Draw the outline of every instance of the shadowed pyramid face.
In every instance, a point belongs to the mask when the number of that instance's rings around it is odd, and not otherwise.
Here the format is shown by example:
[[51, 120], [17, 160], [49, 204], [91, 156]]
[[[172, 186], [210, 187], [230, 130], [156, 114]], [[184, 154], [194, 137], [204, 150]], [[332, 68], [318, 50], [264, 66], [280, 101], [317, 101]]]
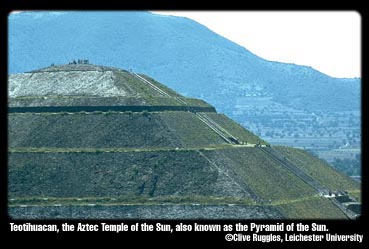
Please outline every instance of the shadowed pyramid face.
[[332, 201], [318, 194], [333, 190], [347, 190], [352, 196], [360, 193], [358, 184], [333, 170], [314, 157], [300, 150], [280, 147], [270, 148], [268, 144], [225, 116], [216, 112], [215, 108], [201, 100], [186, 98], [147, 76], [124, 70], [88, 64], [68, 64], [9, 76], [9, 123], [8, 127], [9, 147], [9, 214], [16, 218], [199, 218], [345, 218], [348, 214], [343, 213]]

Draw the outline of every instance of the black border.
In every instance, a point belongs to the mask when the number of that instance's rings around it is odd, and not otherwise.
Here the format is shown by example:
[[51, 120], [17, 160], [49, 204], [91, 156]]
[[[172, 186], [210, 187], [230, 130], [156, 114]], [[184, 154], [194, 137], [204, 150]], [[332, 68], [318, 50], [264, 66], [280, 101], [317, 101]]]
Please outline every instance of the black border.
[[[191, 244], [195, 245], [199, 242], [221, 246], [259, 247], [264, 246], [296, 248], [300, 245], [321, 248], [329, 246], [336, 248], [365, 248], [368, 244], [368, 230], [365, 226], [368, 222], [368, 202], [366, 198], [368, 193], [368, 169], [362, 164], [362, 207], [363, 213], [359, 219], [354, 221], [324, 220], [238, 220], [178, 220], [174, 221], [152, 220], [147, 220], [147, 223], [154, 223], [160, 221], [174, 225], [181, 223], [225, 224], [246, 223], [252, 222], [265, 224], [278, 222], [291, 223], [291, 222], [309, 224], [313, 222], [326, 224], [332, 233], [355, 233], [364, 234], [364, 242], [360, 244], [348, 243], [284, 243], [279, 245], [275, 243], [263, 244], [259, 243], [227, 242], [224, 239], [225, 232], [181, 233], [170, 234], [157, 232], [143, 233], [135, 233], [131, 232], [126, 234], [104, 233], [106, 237], [113, 239], [118, 238], [123, 239], [127, 242], [144, 243], [159, 242], [164, 245], [171, 241], [180, 244]], [[2, 35], [2, 67], [1, 74], [2, 80], [1, 89], [2, 95], [1, 111], [3, 128], [1, 148], [3, 152], [1, 158], [3, 163], [1, 169], [1, 200], [0, 204], [1, 210], [0, 224], [5, 233], [1, 233], [3, 238], [16, 237], [25, 235], [34, 239], [44, 239], [46, 233], [11, 233], [9, 224], [10, 220], [7, 213], [7, 166], [7, 121], [7, 58], [7, 34], [7, 16], [13, 10], [67, 10], [71, 8], [75, 10], [188, 10], [194, 10], [190, 2], [166, 1], [132, 1], [121, 5], [120, 1], [110, 2], [110, 5], [103, 5], [97, 6], [93, 3], [89, 2], [79, 5], [70, 0], [62, 1], [52, 1], [52, 4], [46, 4], [46, 1], [38, 0], [29, 1], [25, 0], [5, 0], [5, 7], [1, 12]], [[368, 42], [365, 31], [368, 27], [368, 8], [361, 8], [357, 6], [344, 6], [338, 3], [335, 7], [306, 8], [305, 10], [356, 10], [361, 16], [362, 20], [362, 88], [362, 105], [362, 163], [368, 160], [366, 150], [368, 146], [366, 138], [368, 134], [365, 109], [364, 100], [364, 93], [367, 87], [364, 82], [368, 83], [368, 72], [363, 69], [367, 67], [367, 51], [365, 46]], [[262, 3], [252, 8], [245, 8], [240, 1], [227, 6], [220, 2], [215, 2], [210, 6], [200, 6], [195, 9], [198, 10], [304, 10], [295, 6], [283, 6], [279, 3], [268, 5], [269, 9], [265, 9]], [[72, 237], [83, 239], [94, 237], [103, 234], [94, 232], [88, 233], [73, 233], [48, 234], [50, 238], [68, 238]], [[44, 223], [61, 224], [65, 222], [75, 224], [79, 222], [94, 224], [99, 222], [92, 220], [35, 220], [36, 223]], [[135, 220], [122, 220], [122, 222], [129, 224], [135, 223]], [[120, 223], [120, 221], [107, 221], [107, 223]], [[22, 223], [22, 220], [18, 220], [14, 223]], [[146, 222], [141, 219], [136, 222]], [[106, 0], [103, 4], [107, 4]]]

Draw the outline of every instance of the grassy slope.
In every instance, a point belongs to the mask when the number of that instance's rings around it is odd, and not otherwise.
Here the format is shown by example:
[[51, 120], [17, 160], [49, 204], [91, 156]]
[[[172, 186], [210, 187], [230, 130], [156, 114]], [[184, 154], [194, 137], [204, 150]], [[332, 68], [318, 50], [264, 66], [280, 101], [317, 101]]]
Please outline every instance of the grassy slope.
[[74, 113], [70, 114], [62, 113], [54, 114], [50, 113], [32, 114], [13, 114], [9, 115], [9, 147], [21, 147], [86, 148], [106, 148], [110, 147], [114, 148], [131, 147], [137, 148], [154, 147], [184, 147], [206, 146], [210, 144], [224, 144], [223, 140], [194, 116], [193, 114], [186, 112], [165, 112], [161, 113]]
[[225, 142], [213, 131], [191, 113], [185, 112], [166, 112], [159, 114], [162, 120], [167, 127], [173, 131], [172, 134], [182, 141], [183, 146], [187, 147], [193, 145], [198, 141], [197, 145], [198, 144], [208, 145], [213, 144], [221, 144]]
[[283, 212], [281, 213], [287, 214], [289, 218], [308, 219], [345, 219], [346, 217], [341, 211], [328, 200], [324, 198], [319, 197], [315, 197], [305, 200], [277, 205], [275, 206]]
[[[10, 205], [88, 205], [92, 203], [97, 205], [166, 204], [176, 203], [181, 204], [196, 203], [205, 205], [235, 204], [256, 205], [250, 198], [231, 197], [229, 193], [235, 189], [228, 185], [228, 189], [221, 196], [215, 186], [219, 178], [219, 172], [195, 151], [177, 150], [169, 151], [146, 151], [111, 153], [51, 153], [9, 153], [9, 198], [12, 199]], [[344, 218], [343, 214], [332, 204], [327, 200], [317, 196], [315, 191], [279, 165], [269, 159], [257, 148], [225, 148], [214, 150], [200, 150], [215, 164], [233, 170], [244, 184], [265, 201], [265, 205], [276, 207], [288, 218]]]
[[143, 147], [166, 146], [175, 146], [181, 143], [174, 141], [166, 128], [162, 126], [159, 118], [154, 114], [143, 115], [142, 113], [129, 113], [125, 114], [111, 113], [93, 113], [89, 114], [81, 113], [74, 113], [70, 114], [62, 113], [54, 114], [50, 113], [34, 114], [15, 114], [9, 115], [9, 147], [85, 147], [89, 148], [110, 147]]
[[307, 185], [281, 166], [266, 156], [257, 148], [237, 148], [232, 149], [227, 149], [216, 151], [209, 151], [205, 153], [216, 162], [222, 162], [222, 158], [226, 158], [227, 162], [223, 160], [223, 163], [227, 163], [248, 185], [257, 195], [266, 201], [278, 201], [301, 198], [304, 197], [314, 195], [315, 191], [311, 187]]
[[265, 201], [267, 205], [271, 205], [276, 207], [288, 218], [345, 218], [341, 211], [326, 199], [317, 196], [316, 191], [280, 165], [268, 158], [257, 148], [237, 148], [232, 149], [226, 149], [215, 151], [210, 151], [204, 152], [216, 163], [223, 163], [229, 165], [243, 180], [251, 189], [255, 193]]
[[[214, 186], [219, 176], [219, 172], [194, 151], [182, 150], [150, 151], [150, 148], [167, 147], [191, 148], [225, 144], [222, 140], [191, 113], [185, 112], [167, 112], [163, 113], [107, 113], [13, 114], [9, 115], [10, 147], [99, 148], [118, 148], [141, 147], [148, 151], [118, 151], [110, 154], [90, 151], [72, 153], [59, 151], [44, 153], [39, 151], [31, 153], [9, 153], [9, 195], [13, 200], [14, 206], [20, 203], [53, 204], [57, 203], [71, 204], [80, 202], [76, 198], [84, 198], [81, 202], [88, 203], [92, 201], [112, 204], [127, 203], [184, 203], [217, 204], [234, 203], [255, 205], [250, 199], [235, 197], [213, 197], [218, 194]], [[220, 164], [233, 170], [242, 182], [268, 205], [277, 206], [287, 218], [343, 218], [342, 213], [327, 200], [315, 196], [315, 191], [279, 164], [268, 158], [257, 148], [224, 148], [217, 150], [201, 150], [216, 164]], [[306, 172], [331, 189], [342, 187], [357, 195], [358, 185], [309, 155], [304, 151], [281, 147], [276, 147]], [[136, 81], [126, 73], [122, 72], [115, 76], [119, 78], [116, 84], [132, 94], [139, 92], [149, 104], [165, 103], [172, 104], [172, 100], [163, 98], [146, 85]], [[210, 117], [243, 142], [268, 144], [223, 115], [208, 113]], [[207, 104], [197, 100], [188, 100], [187, 103]], [[161, 90], [171, 91], [160, 85]], [[103, 199], [115, 197], [114, 201]], [[44, 197], [57, 199], [44, 200]], [[147, 77], [151, 82], [158, 83]]]
[[127, 72], [114, 72], [114, 76], [115, 78], [114, 83], [117, 87], [118, 89], [122, 88], [132, 96], [149, 97], [160, 97], [161, 95], [154, 90], [148, 85], [142, 82], [142, 81], [135, 77], [131, 74]]
[[205, 113], [220, 125], [226, 128], [228, 132], [240, 140], [240, 141], [249, 143], [256, 144], [260, 142], [260, 144], [269, 144], [263, 140], [252, 133], [234, 121], [223, 114], [207, 113]]
[[150, 82], [155, 85], [162, 90], [167, 93], [171, 96], [176, 97], [181, 97], [183, 96], [179, 94], [170, 88], [164, 85], [150, 77], [146, 75], [142, 74], [139, 75], [141, 76]]
[[[187, 112], [129, 113], [131, 112], [121, 113], [113, 112], [101, 113], [103, 112], [89, 113], [80, 112], [78, 113], [58, 113], [20, 114], [14, 113], [9, 115], [9, 147], [38, 147], [67, 148], [120, 148], [131, 147], [135, 148], [154, 147], [187, 147], [206, 146], [214, 144], [224, 144], [224, 141], [213, 131], [191, 113]], [[256, 136], [239, 126], [231, 120], [223, 116], [213, 113], [211, 117], [229, 131], [246, 141], [253, 143], [260, 141]], [[27, 126], [23, 125], [27, 122]]]
[[[118, 72], [114, 72], [115, 80], [116, 78], [115, 84], [118, 88], [122, 88], [132, 96], [143, 98], [147, 104], [152, 105], [170, 105], [179, 106], [184, 104], [172, 98], [169, 98], [160, 94], [147, 84], [142, 81], [136, 77], [129, 73], [120, 71]], [[172, 97], [179, 97], [185, 99], [188, 105], [193, 106], [200, 106], [209, 107], [209, 104], [201, 100], [189, 98], [185, 98], [166, 86], [145, 75], [140, 75], [149, 81], [168, 94]]]
[[274, 148], [285, 155], [287, 159], [291, 161], [302, 170], [309, 175], [318, 181], [323, 185], [334, 191], [337, 190], [358, 191], [360, 187], [360, 184], [349, 177], [337, 171], [322, 160], [309, 154], [309, 153], [304, 150], [279, 146], [274, 147]]
[[358, 202], [362, 202], [362, 195], [361, 190], [352, 190], [354, 191], [349, 191], [349, 195], [355, 198]]
[[[166, 152], [142, 152], [120, 153], [9, 153], [9, 198], [46, 196], [53, 197], [96, 197], [133, 196], [155, 196], [172, 195], [176, 196], [185, 195], [216, 195], [212, 186], [217, 179], [219, 173], [210, 166], [207, 161], [194, 152], [180, 151], [170, 151]], [[190, 165], [187, 160], [191, 160]]]

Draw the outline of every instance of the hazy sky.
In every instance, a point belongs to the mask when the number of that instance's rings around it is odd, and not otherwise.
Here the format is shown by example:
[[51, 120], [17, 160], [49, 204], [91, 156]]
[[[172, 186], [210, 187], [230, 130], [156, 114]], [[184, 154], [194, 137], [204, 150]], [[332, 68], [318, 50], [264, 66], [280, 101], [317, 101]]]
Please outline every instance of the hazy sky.
[[218, 12], [206, 11], [154, 11], [153, 13], [188, 17], [206, 26], [215, 32], [227, 38], [248, 49], [255, 54], [265, 59], [269, 60], [292, 63], [311, 66], [320, 71], [334, 77], [361, 77], [361, 18], [359, 14], [353, 11], [349, 12], [287, 12], [225, 11]]

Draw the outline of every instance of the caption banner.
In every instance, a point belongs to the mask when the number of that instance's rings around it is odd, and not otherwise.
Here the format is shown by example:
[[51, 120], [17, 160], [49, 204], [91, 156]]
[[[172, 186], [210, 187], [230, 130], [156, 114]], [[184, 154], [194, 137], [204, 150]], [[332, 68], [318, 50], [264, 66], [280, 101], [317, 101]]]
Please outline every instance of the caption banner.
[[253, 223], [219, 224], [214, 224], [182, 223], [176, 224], [156, 223], [152, 224], [139, 222], [131, 224], [121, 223], [113, 224], [100, 222], [95, 224], [83, 223], [41, 224], [23, 223], [21, 224], [9, 223], [11, 232], [29, 232], [33, 231], [52, 232], [112, 232], [116, 233], [127, 232], [162, 232], [166, 233], [187, 232], [223, 232], [225, 241], [244, 242], [261, 242], [265, 243], [274, 242], [321, 242], [325, 241], [330, 242], [353, 242], [362, 243], [364, 238], [363, 234], [354, 233], [350, 234], [343, 234], [331, 233], [325, 224], [311, 223], [313, 224], [293, 223], [286, 223], [264, 224]]

